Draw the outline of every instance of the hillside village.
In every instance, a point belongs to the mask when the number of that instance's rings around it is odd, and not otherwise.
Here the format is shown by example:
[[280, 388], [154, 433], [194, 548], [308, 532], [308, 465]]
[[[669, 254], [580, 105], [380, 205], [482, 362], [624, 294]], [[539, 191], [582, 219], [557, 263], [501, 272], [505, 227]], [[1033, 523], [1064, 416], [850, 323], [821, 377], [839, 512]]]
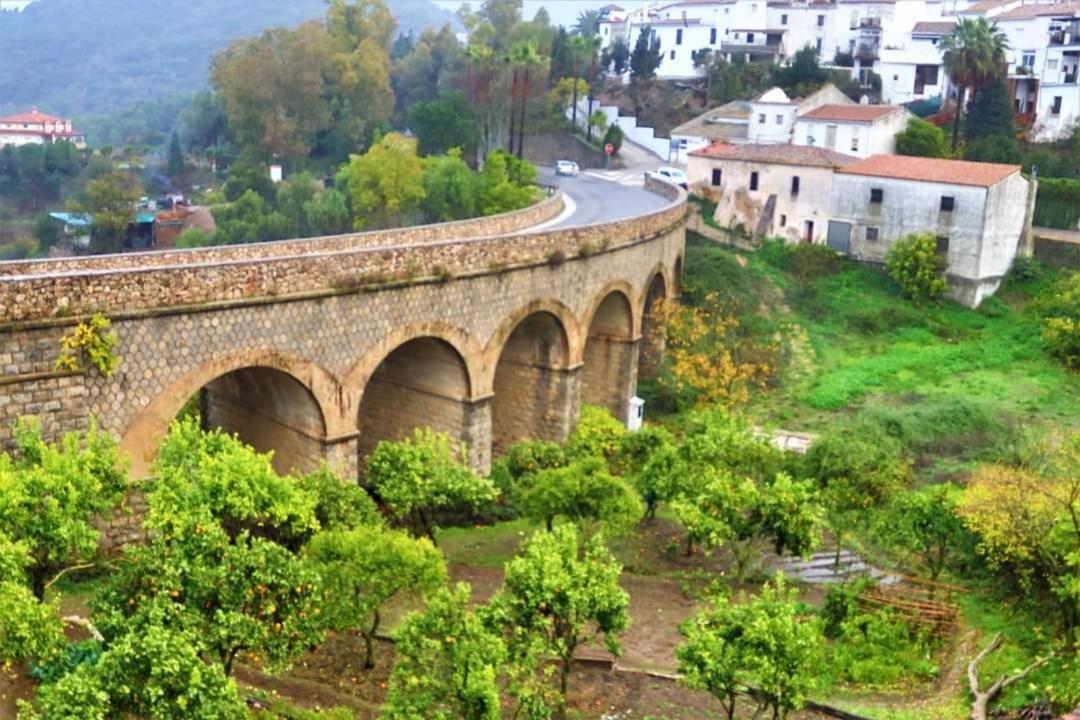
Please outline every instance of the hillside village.
[[[163, 22], [162, 0], [0, 0], [0, 33], [15, 47], [0, 82], [0, 224], [0, 720], [828, 720], [1080, 720], [1080, 4], [1071, 0], [587, 0], [450, 2], [341, 0], [261, 8], [252, 0], [216, 0], [220, 27], [199, 0], [175, 13], [156, 48], [144, 31]], [[61, 18], [82, 18], [95, 32], [65, 37]], [[42, 68], [42, 49], [67, 43], [71, 53]]]

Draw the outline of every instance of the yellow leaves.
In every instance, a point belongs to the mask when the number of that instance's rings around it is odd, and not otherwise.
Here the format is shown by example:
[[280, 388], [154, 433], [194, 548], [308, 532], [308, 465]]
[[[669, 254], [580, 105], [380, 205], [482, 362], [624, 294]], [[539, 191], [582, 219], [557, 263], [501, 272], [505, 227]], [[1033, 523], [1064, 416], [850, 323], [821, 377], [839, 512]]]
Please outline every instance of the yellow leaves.
[[86, 322], [81, 322], [61, 339], [61, 352], [54, 366], [57, 371], [77, 372], [83, 370], [87, 364], [98, 369], [106, 377], [110, 377], [115, 371], [121, 359], [115, 354], [117, 335], [107, 332], [111, 326], [110, 320], [99, 314], [95, 314]]

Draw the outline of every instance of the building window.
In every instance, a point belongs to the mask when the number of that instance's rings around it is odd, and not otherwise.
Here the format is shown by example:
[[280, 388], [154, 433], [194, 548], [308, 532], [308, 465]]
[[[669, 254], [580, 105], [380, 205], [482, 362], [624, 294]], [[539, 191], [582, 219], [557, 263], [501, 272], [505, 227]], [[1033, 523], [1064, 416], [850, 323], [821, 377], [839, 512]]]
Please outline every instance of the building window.
[[749, 189], [752, 191], [756, 191], [758, 188], [758, 184], [759, 176], [757, 171], [751, 172]]
[[675, 50], [671, 50], [669, 56], [671, 60], [675, 60], [676, 56], [676, 52]]
[[936, 236], [936, 251], [939, 256], [947, 256], [949, 249], [949, 236]]
[[788, 23], [788, 15], [786, 14], [782, 14], [781, 17], [780, 24], [785, 27]]
[[1022, 60], [1021, 62], [1022, 66], [1033, 70], [1035, 63], [1035, 51], [1024, 51], [1022, 54]]
[[817, 26], [820, 27], [824, 27], [825, 21], [825, 15], [818, 15], [817, 18]]
[[785, 214], [781, 214], [780, 217], [780, 227], [785, 227], [787, 222], [787, 217]]
[[866, 241], [870, 242], [874, 242], [878, 241], [879, 237], [879, 227], [866, 227]]
[[759, 124], [765, 124], [766, 122], [766, 114], [764, 113], [760, 113], [759, 116]]
[[942, 196], [940, 203], [940, 210], [950, 212], [954, 210], [955, 202], [955, 198], [952, 196]]
[[1045, 68], [1047, 72], [1056, 72], [1059, 67], [1059, 60], [1055, 58], [1053, 59], [1047, 59], [1046, 62]]
[[778, 114], [775, 116], [776, 124], [779, 125], [783, 125], [784, 119], [784, 118], [783, 114]]
[[820, 55], [822, 51], [823, 46], [823, 42], [822, 38], [817, 38], [815, 44], [815, 48], [818, 55]]
[[858, 152], [859, 148], [859, 139], [857, 135], [853, 135], [851, 143], [851, 152]]
[[747, 35], [746, 40], [747, 44], [753, 44], [754, 40], [754, 33], [747, 33]]
[[712, 171], [711, 182], [712, 186], [720, 186], [722, 178], [722, 170], [718, 168], [714, 168]]
[[1051, 114], [1055, 115], [1059, 115], [1061, 113], [1062, 101], [1062, 96], [1054, 96], [1052, 105], [1051, 110]]
[[883, 189], [879, 188], [872, 188], [871, 191], [870, 202], [874, 204], [881, 204], [883, 201]]
[[710, 31], [710, 41], [709, 41], [711, 45], [715, 45], [717, 41], [717, 29], [713, 27]]
[[794, 196], [798, 195], [800, 188], [800, 176], [793, 176], [791, 183], [791, 194]]
[[682, 45], [683, 35], [683, 29], [676, 29], [676, 34], [675, 45]]

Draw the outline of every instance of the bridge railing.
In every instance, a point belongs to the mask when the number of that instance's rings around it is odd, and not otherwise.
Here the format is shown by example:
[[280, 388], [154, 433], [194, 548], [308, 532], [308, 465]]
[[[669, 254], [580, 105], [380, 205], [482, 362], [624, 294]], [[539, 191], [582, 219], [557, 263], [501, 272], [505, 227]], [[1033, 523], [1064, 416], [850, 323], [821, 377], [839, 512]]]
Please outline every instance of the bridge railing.
[[562, 229], [533, 232], [513, 232], [486, 237], [415, 241], [416, 236], [405, 229], [398, 244], [314, 250], [304, 245], [302, 253], [220, 259], [220, 255], [198, 251], [186, 255], [182, 264], [131, 266], [131, 260], [146, 256], [114, 256], [119, 266], [0, 277], [0, 323], [22, 323], [57, 317], [73, 317], [97, 311], [115, 315], [173, 307], [210, 306], [247, 301], [279, 301], [285, 296], [316, 295], [422, 281], [445, 282], [453, 278], [546, 263], [554, 268], [567, 260], [658, 237], [679, 227], [685, 216], [685, 194], [677, 187], [662, 183], [653, 189], [675, 201], [661, 209], [635, 218]]
[[495, 215], [452, 222], [311, 238], [203, 248], [161, 250], [145, 252], [79, 257], [0, 262], [0, 277], [100, 270], [139, 269], [197, 263], [266, 259], [351, 250], [362, 248], [423, 244], [450, 239], [499, 235], [528, 229], [557, 217], [564, 208], [562, 194], [547, 193], [541, 201], [526, 208]]

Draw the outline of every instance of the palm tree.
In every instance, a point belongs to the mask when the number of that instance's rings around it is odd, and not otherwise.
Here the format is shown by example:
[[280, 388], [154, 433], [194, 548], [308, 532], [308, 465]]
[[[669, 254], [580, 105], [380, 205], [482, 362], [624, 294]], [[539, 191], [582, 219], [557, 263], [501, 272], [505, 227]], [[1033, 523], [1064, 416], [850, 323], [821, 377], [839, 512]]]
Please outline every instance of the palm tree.
[[961, 18], [951, 34], [942, 39], [941, 47], [944, 54], [944, 64], [951, 83], [957, 88], [957, 104], [952, 137], [952, 148], [954, 152], [958, 142], [960, 118], [965, 105], [965, 94], [969, 87], [975, 89], [1000, 73], [1005, 62], [1005, 52], [1009, 47], [1006, 35], [998, 30], [996, 23], [992, 24], [982, 17], [975, 19]]
[[517, 136], [517, 155], [520, 159], [523, 154], [523, 144], [525, 132], [525, 123], [529, 97], [530, 83], [530, 73], [533, 68], [541, 69], [547, 64], [548, 60], [537, 52], [536, 44], [531, 41], [518, 44], [511, 50], [514, 64], [522, 69], [521, 96], [520, 127]]
[[591, 38], [599, 34], [599, 23], [600, 19], [599, 12], [595, 10], [587, 10], [580, 13], [575, 24], [572, 29], [575, 34], [587, 38]]
[[[599, 36], [588, 39], [586, 43], [588, 55], [590, 59], [588, 82], [588, 108], [587, 117], [591, 116], [593, 112], [593, 88], [596, 76], [597, 66], [597, 58], [601, 43]], [[587, 138], [590, 142], [592, 138], [592, 124], [587, 125]]]
[[590, 40], [581, 36], [572, 36], [567, 41], [568, 51], [573, 62], [574, 68], [573, 80], [572, 119], [572, 133], [576, 134], [577, 129], [576, 121], [578, 106], [578, 87], [581, 76], [581, 69], [582, 59], [588, 55], [592, 44]]

